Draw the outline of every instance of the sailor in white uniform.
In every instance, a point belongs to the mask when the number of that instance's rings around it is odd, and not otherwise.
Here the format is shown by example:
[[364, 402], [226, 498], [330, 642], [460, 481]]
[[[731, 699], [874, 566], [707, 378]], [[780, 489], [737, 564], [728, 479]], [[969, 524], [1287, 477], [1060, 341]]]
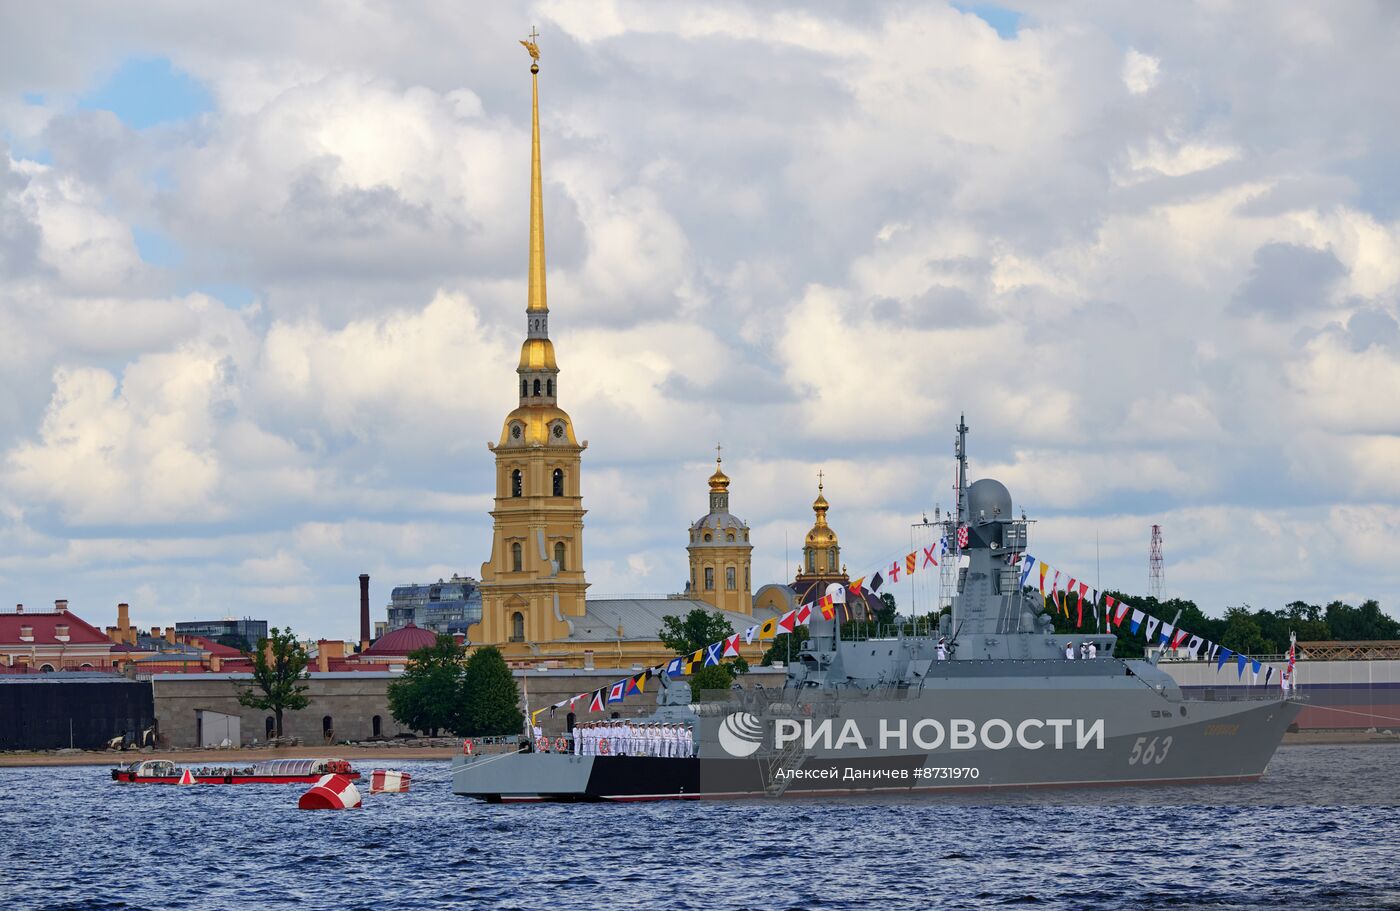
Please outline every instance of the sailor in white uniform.
[[943, 661], [947, 660], [946, 637], [940, 637], [937, 644], [936, 656], [938, 661]]
[[1092, 659], [1097, 657], [1097, 645], [1092, 641], [1088, 643], [1088, 657]]
[[1069, 660], [1075, 660], [1075, 655], [1073, 644], [1067, 642], [1065, 648], [1065, 658]]

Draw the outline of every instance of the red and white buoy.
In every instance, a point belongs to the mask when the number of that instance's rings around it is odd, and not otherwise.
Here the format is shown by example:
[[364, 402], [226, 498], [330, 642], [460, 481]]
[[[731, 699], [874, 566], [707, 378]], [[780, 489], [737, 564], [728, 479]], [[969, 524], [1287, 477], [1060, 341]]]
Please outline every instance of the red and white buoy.
[[361, 795], [351, 779], [341, 775], [329, 774], [324, 776], [310, 789], [299, 798], [298, 805], [299, 809], [342, 809], [359, 808], [362, 804]]
[[376, 769], [372, 771], [371, 776], [370, 793], [402, 793], [408, 791], [411, 783], [411, 775], [407, 773], [393, 770]]
[[177, 783], [180, 785], [192, 785], [197, 783], [190, 769], [185, 767]]

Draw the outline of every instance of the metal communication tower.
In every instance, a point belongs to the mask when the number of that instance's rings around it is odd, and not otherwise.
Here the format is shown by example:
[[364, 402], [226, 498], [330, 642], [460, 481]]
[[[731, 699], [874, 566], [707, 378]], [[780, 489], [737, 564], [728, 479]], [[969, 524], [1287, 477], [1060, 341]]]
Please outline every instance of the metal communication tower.
[[1164, 563], [1163, 558], [1161, 525], [1154, 524], [1151, 529], [1151, 538], [1149, 558], [1149, 596], [1161, 601], [1164, 588]]

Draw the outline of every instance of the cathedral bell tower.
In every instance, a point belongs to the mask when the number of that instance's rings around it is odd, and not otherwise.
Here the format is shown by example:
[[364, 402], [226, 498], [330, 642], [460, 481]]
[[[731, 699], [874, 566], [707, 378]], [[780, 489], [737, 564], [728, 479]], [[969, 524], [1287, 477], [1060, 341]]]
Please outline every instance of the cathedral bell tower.
[[532, 150], [526, 335], [517, 368], [519, 405], [506, 416], [498, 443], [488, 445], [495, 455], [496, 477], [491, 558], [481, 568], [482, 620], [467, 632], [473, 645], [496, 644], [508, 658], [530, 657], [533, 645], [569, 637], [574, 619], [584, 616], [586, 583], [583, 566], [583, 516], [580, 479], [581, 454], [588, 442], [578, 443], [569, 415], [559, 407], [559, 371], [548, 329], [538, 94], [539, 50], [532, 38], [522, 42], [532, 57]]
[[746, 614], [753, 613], [751, 574], [752, 545], [749, 540], [749, 526], [729, 512], [729, 478], [722, 470], [722, 462], [717, 453], [716, 469], [709, 479], [709, 512], [690, 527], [688, 549], [690, 568], [688, 594], [722, 610]]

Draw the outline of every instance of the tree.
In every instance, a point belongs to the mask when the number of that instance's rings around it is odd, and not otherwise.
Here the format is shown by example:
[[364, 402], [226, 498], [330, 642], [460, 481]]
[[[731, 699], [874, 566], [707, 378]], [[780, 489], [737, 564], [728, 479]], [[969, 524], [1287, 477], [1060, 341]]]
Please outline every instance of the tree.
[[434, 644], [411, 652], [403, 675], [388, 685], [388, 701], [391, 714], [402, 726], [434, 736], [441, 730], [457, 731], [462, 728], [462, 689], [465, 648], [456, 644], [452, 636], [439, 634]]
[[477, 649], [466, 662], [461, 687], [462, 724], [461, 733], [467, 736], [491, 736], [517, 734], [523, 730], [524, 717], [519, 705], [520, 693], [514, 678], [499, 650], [493, 646], [484, 646]]
[[893, 594], [889, 592], [878, 595], [883, 605], [884, 606], [876, 611], [874, 619], [876, 623], [884, 625], [892, 624], [897, 613], [897, 607], [895, 598]]
[[734, 680], [734, 672], [730, 666], [724, 663], [701, 668], [694, 672], [690, 679], [692, 702], [702, 701], [702, 694], [706, 692], [725, 691], [729, 690]]
[[[708, 611], [698, 608], [691, 611], [682, 618], [671, 615], [664, 616], [659, 638], [663, 645], [678, 655], [687, 656], [732, 636], [734, 632], [732, 624], [718, 610]], [[737, 657], [731, 662], [734, 673], [742, 674], [748, 672], [748, 665], [743, 657]]]
[[306, 651], [290, 629], [280, 630], [274, 626], [269, 632], [269, 637], [259, 639], [257, 649], [252, 656], [253, 687], [243, 688], [238, 695], [240, 705], [274, 713], [276, 737], [283, 737], [283, 712], [304, 709], [310, 702], [305, 693], [307, 686], [299, 682], [309, 679], [306, 669], [308, 658]]
[[1328, 604], [1325, 613], [1325, 620], [1333, 639], [1341, 641], [1371, 640], [1400, 638], [1400, 623], [1382, 612], [1376, 600], [1366, 600], [1359, 608], [1337, 601]]
[[1225, 612], [1226, 625], [1219, 639], [1221, 645], [1238, 653], [1249, 655], [1269, 654], [1275, 650], [1265, 640], [1260, 624], [1247, 604], [1229, 608]]

